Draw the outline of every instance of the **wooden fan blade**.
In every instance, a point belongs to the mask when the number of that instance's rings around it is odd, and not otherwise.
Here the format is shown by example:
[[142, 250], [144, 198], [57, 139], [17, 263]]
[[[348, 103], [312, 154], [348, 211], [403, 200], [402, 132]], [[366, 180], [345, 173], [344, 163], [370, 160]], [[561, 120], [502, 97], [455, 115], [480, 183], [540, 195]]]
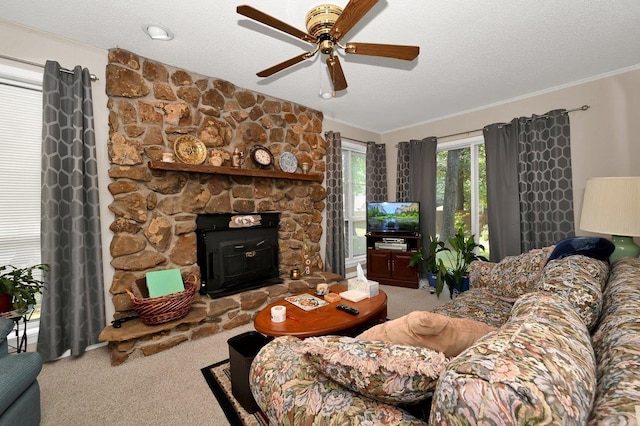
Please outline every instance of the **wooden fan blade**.
[[278, 72], [305, 60], [312, 56], [309, 52], [305, 52], [305, 53], [290, 59], [264, 70], [257, 73], [257, 76], [262, 77], [267, 77]]
[[316, 43], [316, 38], [290, 25], [247, 5], [241, 5], [237, 7], [237, 13], [262, 23], [266, 25], [286, 33], [302, 40], [313, 43]]
[[351, 54], [356, 54], [365, 55], [386, 57], [411, 61], [419, 55], [420, 48], [417, 46], [393, 45], [387, 44], [361, 43], [354, 43], [350, 42], [346, 44], [345, 52]]
[[347, 88], [347, 84], [346, 79], [339, 60], [337, 56], [332, 55], [327, 58], [326, 62], [329, 69], [329, 73], [332, 81], [334, 91], [339, 91], [343, 90]]
[[336, 41], [338, 41], [344, 37], [377, 2], [377, 0], [351, 0], [344, 9], [334, 24], [329, 33], [330, 36]]

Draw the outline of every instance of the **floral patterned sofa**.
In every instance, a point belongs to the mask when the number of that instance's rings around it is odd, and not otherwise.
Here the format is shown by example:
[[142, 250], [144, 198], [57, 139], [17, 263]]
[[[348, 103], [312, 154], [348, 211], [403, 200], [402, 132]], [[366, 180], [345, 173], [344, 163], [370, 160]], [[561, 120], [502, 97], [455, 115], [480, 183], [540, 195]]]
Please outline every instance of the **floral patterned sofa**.
[[520, 424], [605, 425], [637, 425], [636, 406], [640, 400], [640, 323], [637, 318], [640, 307], [640, 259], [622, 259], [610, 270], [607, 262], [578, 254], [548, 261], [553, 246], [503, 260], [500, 264], [481, 262], [473, 265], [471, 272], [471, 289], [436, 310], [448, 316], [482, 321], [497, 328], [477, 340], [455, 357], [445, 358], [442, 353], [424, 347], [346, 337], [328, 336], [300, 340], [292, 337], [277, 338], [263, 348], [252, 363], [250, 374], [251, 390], [258, 404], [273, 424], [381, 425]]

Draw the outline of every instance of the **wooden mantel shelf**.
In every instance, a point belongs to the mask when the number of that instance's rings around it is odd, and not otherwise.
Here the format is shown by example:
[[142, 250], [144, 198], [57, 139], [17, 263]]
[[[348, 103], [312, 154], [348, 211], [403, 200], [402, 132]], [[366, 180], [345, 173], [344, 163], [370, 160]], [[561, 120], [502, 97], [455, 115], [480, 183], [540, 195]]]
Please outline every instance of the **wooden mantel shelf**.
[[149, 168], [155, 170], [159, 170], [198, 173], [256, 177], [283, 179], [322, 182], [324, 179], [324, 175], [317, 173], [310, 173], [306, 174], [300, 173], [290, 173], [274, 170], [253, 169], [237, 168], [220, 166], [198, 165], [174, 162], [167, 162], [152, 160], [149, 163]]

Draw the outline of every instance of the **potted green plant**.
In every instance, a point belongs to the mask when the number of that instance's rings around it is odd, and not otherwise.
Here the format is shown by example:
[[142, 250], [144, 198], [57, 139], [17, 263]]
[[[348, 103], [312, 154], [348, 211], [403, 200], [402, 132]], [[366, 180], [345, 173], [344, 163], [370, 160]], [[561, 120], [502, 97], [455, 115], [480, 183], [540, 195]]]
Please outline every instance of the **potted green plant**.
[[442, 260], [437, 257], [438, 253], [451, 251], [445, 246], [445, 242], [439, 240], [437, 236], [428, 235], [429, 242], [428, 244], [428, 248], [420, 247], [416, 252], [412, 253], [410, 260], [410, 266], [422, 264], [428, 280], [430, 287], [434, 288], [438, 296], [442, 290], [445, 277], [446, 279], [447, 270]]
[[5, 294], [4, 299], [9, 301], [7, 310], [6, 301], [4, 311], [0, 308], [0, 312], [4, 312], [12, 310], [26, 310], [28, 307], [36, 304], [36, 294], [42, 293], [44, 288], [44, 284], [42, 280], [34, 276], [34, 270], [48, 271], [48, 265], [43, 264], [39, 264], [23, 268], [17, 268], [11, 265], [6, 265], [0, 266], [0, 294]]
[[475, 242], [475, 234], [465, 237], [463, 228], [459, 228], [456, 234], [448, 239], [448, 243], [452, 253], [451, 260], [451, 264], [448, 269], [446, 280], [449, 287], [451, 298], [456, 293], [462, 292], [469, 289], [468, 268], [471, 263], [476, 260], [488, 261], [487, 258], [476, 253], [477, 248], [484, 250], [484, 246]]

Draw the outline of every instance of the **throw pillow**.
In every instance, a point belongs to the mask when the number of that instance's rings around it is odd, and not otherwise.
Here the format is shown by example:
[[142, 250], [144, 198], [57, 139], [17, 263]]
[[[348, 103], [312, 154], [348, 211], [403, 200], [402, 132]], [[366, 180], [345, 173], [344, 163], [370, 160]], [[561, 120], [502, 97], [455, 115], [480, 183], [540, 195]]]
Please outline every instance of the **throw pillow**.
[[556, 245], [547, 262], [553, 260], [575, 255], [582, 255], [596, 259], [606, 261], [615, 249], [615, 245], [610, 241], [604, 238], [596, 237], [572, 237], [559, 241]]
[[470, 288], [491, 288], [491, 283], [489, 280], [494, 267], [498, 264], [497, 263], [488, 261], [478, 260], [473, 260], [469, 265], [467, 272], [469, 279]]
[[380, 340], [392, 343], [424, 347], [443, 353], [448, 357], [454, 357], [458, 355], [480, 338], [492, 331], [496, 330], [496, 328], [478, 321], [464, 318], [452, 318], [444, 315], [423, 311], [415, 311], [402, 317], [375, 326], [358, 335], [356, 338], [370, 340]]
[[339, 336], [309, 337], [304, 340], [301, 349], [306, 359], [314, 365], [318, 371], [345, 387], [357, 393], [376, 400], [393, 404], [418, 402], [429, 397], [437, 382], [438, 377], [445, 368], [448, 362], [444, 354], [424, 348], [394, 344], [378, 341], [371, 341]]
[[507, 256], [496, 265], [491, 271], [489, 280], [491, 287], [487, 288], [491, 293], [496, 295], [515, 299], [532, 290], [533, 286], [540, 276], [543, 268], [554, 246], [538, 249], [533, 249], [525, 253], [515, 256]]

